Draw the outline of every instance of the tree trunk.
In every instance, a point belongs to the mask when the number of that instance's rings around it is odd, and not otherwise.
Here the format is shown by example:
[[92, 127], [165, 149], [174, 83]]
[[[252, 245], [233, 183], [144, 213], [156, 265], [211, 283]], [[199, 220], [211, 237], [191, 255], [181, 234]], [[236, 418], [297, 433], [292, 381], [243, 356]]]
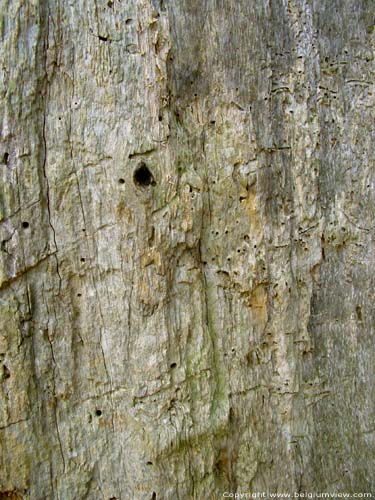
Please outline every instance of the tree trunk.
[[371, 492], [374, 487], [375, 454], [374, 387], [374, 161], [375, 47], [373, 2], [366, 0], [95, 0], [1, 0], [1, 76], [0, 323], [1, 395], [0, 418], [0, 498], [28, 499], [153, 500], [217, 499], [237, 493]]

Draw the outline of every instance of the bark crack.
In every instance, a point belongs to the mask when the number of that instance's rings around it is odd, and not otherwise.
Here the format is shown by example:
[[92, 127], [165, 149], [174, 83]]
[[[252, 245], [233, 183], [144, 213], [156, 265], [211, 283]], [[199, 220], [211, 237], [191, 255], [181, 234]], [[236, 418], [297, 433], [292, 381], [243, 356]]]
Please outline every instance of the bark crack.
[[[51, 211], [50, 192], [50, 187], [49, 180], [47, 174], [47, 151], [46, 128], [46, 114], [47, 101], [48, 93], [46, 92], [43, 103], [43, 124], [42, 129], [43, 151], [43, 156], [42, 169], [43, 173], [46, 183], [46, 198], [49, 224], [52, 230], [53, 238], [55, 249], [56, 270], [59, 280], [59, 294], [61, 290], [62, 280], [59, 268], [58, 255], [57, 257], [58, 248], [56, 238], [56, 232], [54, 227], [52, 223]], [[49, 17], [47, 23], [47, 31], [46, 38], [44, 43], [45, 63], [45, 75], [47, 75], [47, 54], [48, 50], [49, 28]]]
[[[54, 352], [52, 339], [50, 338], [47, 325], [47, 335], [46, 335], [50, 349], [52, 362], [53, 362], [52, 375], [53, 406], [53, 416], [56, 430], [56, 434], [58, 441], [63, 464], [64, 474], [66, 471], [66, 465], [65, 458], [63, 450], [57, 413], [57, 408], [56, 385], [56, 372], [57, 364]], [[49, 319], [50, 315], [47, 303], [44, 293], [44, 286], [42, 289], [42, 295], [47, 311], [47, 316]], [[54, 312], [55, 321], [57, 322], [56, 312]]]

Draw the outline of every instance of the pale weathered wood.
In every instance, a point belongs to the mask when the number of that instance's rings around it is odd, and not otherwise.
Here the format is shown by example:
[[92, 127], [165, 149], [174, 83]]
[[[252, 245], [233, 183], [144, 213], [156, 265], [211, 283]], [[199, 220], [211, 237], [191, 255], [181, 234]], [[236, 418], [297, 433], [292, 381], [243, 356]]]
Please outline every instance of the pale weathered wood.
[[367, 0], [95, 0], [0, 0], [1, 65], [0, 332], [0, 498], [120, 500], [219, 499], [226, 492], [373, 492], [374, 484], [374, 143], [374, 3]]

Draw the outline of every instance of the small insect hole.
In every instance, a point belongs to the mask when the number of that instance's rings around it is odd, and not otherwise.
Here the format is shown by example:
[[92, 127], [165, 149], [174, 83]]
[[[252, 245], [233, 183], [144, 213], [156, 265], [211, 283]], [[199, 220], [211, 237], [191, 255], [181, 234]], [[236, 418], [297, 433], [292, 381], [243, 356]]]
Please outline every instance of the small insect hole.
[[8, 368], [4, 365], [3, 366], [3, 375], [4, 379], [9, 379], [11, 375], [10, 376], [10, 372]]
[[5, 152], [3, 156], [3, 162], [6, 166], [8, 164], [9, 158], [9, 153], [7, 152]]
[[95, 412], [96, 416], [98, 417], [102, 416], [102, 411], [99, 409], [98, 408]]
[[119, 184], [124, 184], [125, 182], [126, 181], [122, 178], [121, 178], [118, 180]]
[[148, 465], [153, 465], [153, 462], [152, 461], [148, 461], [147, 464]]
[[362, 321], [362, 309], [360, 305], [357, 305], [356, 308], [356, 313], [358, 321]]
[[171, 368], [173, 369], [176, 368], [177, 364], [175, 362], [171, 364], [170, 367]]
[[29, 222], [25, 221], [23, 222], [22, 223], [22, 227], [25, 229], [29, 228]]
[[83, 264], [85, 262], [85, 258], [83, 257], [81, 257], [80, 260]]

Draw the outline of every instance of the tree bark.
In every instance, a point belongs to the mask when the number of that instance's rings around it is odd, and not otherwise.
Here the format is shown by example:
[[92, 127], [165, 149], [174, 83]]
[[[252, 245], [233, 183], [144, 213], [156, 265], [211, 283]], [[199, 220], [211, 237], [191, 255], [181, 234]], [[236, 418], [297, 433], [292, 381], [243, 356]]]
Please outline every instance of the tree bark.
[[0, 334], [0, 498], [30, 499], [155, 500], [222, 498], [224, 493], [375, 492], [374, 353], [374, 103], [374, 9], [369, 0], [95, 0], [11, 0], [0, 0], [1, 65]]

